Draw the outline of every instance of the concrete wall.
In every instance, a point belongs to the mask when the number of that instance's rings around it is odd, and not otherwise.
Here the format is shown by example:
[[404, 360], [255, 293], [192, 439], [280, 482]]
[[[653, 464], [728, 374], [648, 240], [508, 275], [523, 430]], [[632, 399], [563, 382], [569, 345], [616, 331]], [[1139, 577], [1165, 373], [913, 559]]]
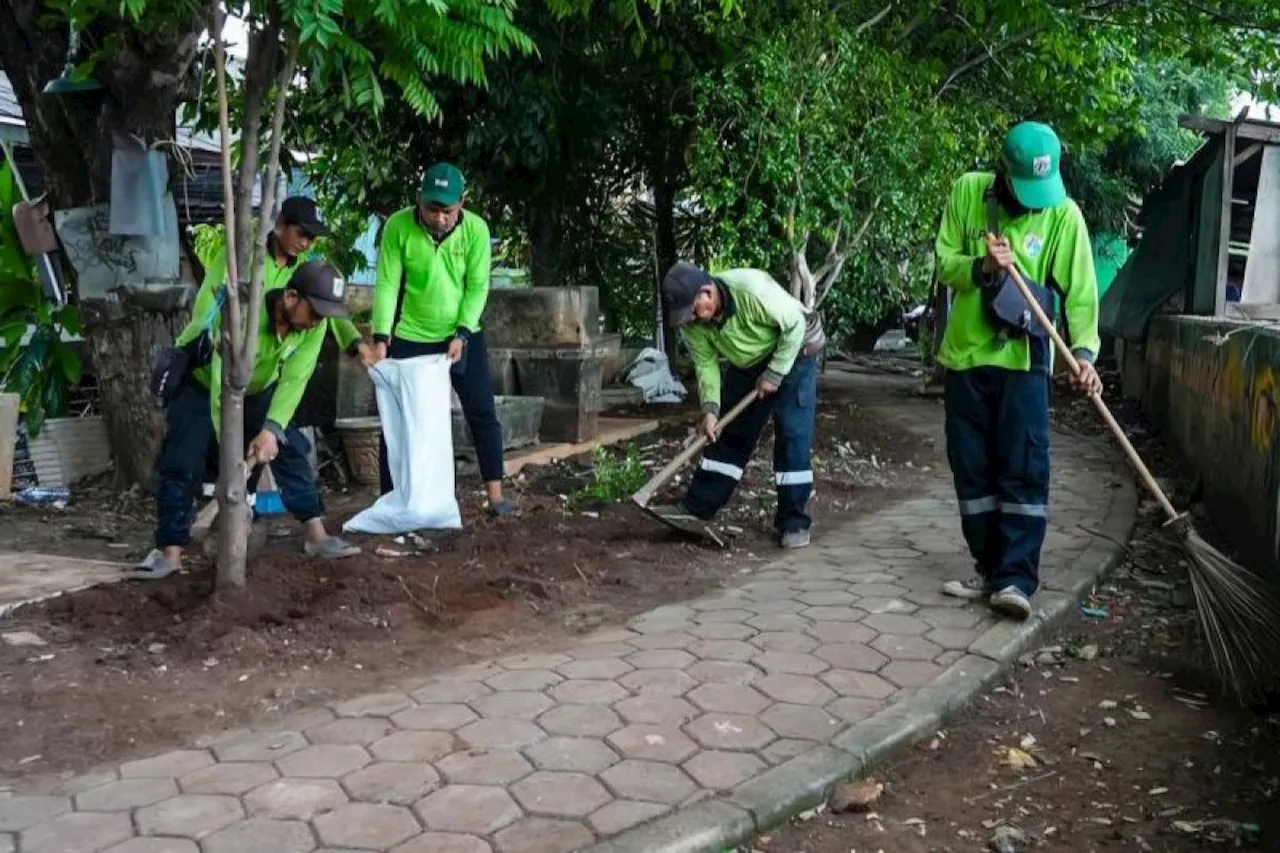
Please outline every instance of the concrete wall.
[[1273, 327], [1198, 317], [1159, 315], [1153, 319], [1145, 347], [1140, 351], [1132, 345], [1118, 346], [1126, 395], [1139, 399], [1152, 422], [1162, 430], [1176, 456], [1201, 479], [1205, 504], [1216, 526], [1246, 562], [1280, 580], [1280, 441], [1276, 440], [1280, 417], [1280, 331]]

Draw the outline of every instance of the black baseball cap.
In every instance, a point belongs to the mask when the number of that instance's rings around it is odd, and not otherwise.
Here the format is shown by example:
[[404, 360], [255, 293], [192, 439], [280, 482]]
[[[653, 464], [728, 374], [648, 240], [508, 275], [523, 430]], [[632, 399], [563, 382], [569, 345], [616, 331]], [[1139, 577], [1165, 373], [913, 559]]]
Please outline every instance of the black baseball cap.
[[702, 288], [714, 283], [712, 276], [704, 270], [690, 263], [678, 262], [666, 274], [661, 287], [661, 292], [664, 306], [671, 323], [676, 327], [693, 321], [693, 305]]
[[305, 233], [314, 238], [329, 234], [329, 228], [324, 222], [318, 207], [313, 199], [302, 196], [291, 196], [283, 201], [280, 211], [280, 215], [286, 223], [297, 225]]
[[307, 299], [314, 309], [323, 318], [343, 318], [349, 316], [349, 311], [345, 303], [345, 282], [340, 273], [333, 267], [321, 261], [309, 261], [300, 265], [289, 280], [288, 287]]

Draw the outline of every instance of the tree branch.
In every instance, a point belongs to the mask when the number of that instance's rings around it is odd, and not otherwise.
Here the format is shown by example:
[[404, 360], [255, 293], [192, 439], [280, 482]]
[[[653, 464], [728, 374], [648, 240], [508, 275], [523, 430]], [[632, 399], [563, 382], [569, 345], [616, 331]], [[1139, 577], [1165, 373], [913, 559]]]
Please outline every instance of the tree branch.
[[890, 13], [896, 4], [897, 0], [891, 0], [885, 7], [872, 17], [858, 25], [855, 29], [855, 35], [861, 34], [867, 30], [876, 26], [884, 20]]
[[[231, 141], [226, 75], [226, 53], [222, 35], [225, 22], [220, 0], [212, 0], [214, 25], [213, 30], [215, 53], [215, 75], [217, 88], [219, 128], [221, 136], [221, 150], [225, 229], [226, 279], [224, 285], [228, 290], [223, 305], [223, 323], [222, 334], [224, 355], [238, 353], [241, 331], [238, 292], [238, 263], [240, 258], [235, 240], [237, 211], [234, 203], [233, 176], [230, 151]], [[235, 377], [232, 371], [224, 369], [223, 386], [227, 386]]]
[[812, 307], [816, 309], [820, 307], [832, 291], [847, 258], [860, 244], [864, 238], [884, 196], [877, 196], [873, 202], [871, 209], [866, 215], [858, 230], [850, 241], [845, 245], [837, 263], [830, 269], [819, 283], [819, 287]]
[[988, 62], [996, 58], [999, 53], [1017, 44], [1024, 42], [1047, 29], [1047, 25], [1041, 24], [1023, 30], [994, 46], [984, 45], [985, 51], [962, 63], [950, 72], [943, 84], [934, 95], [935, 103], [961, 77]]

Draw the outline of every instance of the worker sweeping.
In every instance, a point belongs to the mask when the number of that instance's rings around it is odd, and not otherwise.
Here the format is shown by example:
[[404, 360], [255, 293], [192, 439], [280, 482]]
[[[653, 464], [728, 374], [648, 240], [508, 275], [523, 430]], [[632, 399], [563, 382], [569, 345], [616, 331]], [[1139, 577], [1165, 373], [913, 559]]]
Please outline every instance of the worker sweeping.
[[1087, 395], [1101, 393], [1102, 383], [1092, 364], [1100, 347], [1098, 327], [1098, 290], [1089, 235], [1080, 209], [1068, 196], [1060, 172], [1062, 145], [1054, 131], [1043, 123], [1023, 122], [1008, 131], [996, 173], [968, 173], [958, 179], [951, 190], [936, 243], [939, 280], [956, 294], [937, 360], [945, 367], [945, 428], [948, 457], [959, 502], [962, 530], [977, 569], [973, 578], [946, 582], [943, 592], [956, 597], [988, 600], [992, 610], [1021, 619], [1032, 614], [1031, 597], [1039, 586], [1040, 555], [1047, 528], [1050, 474], [1049, 397], [1052, 349], [1048, 332], [1037, 320], [1009, 271], [1019, 269], [1036, 304], [1052, 319], [1056, 300], [1062, 303], [1064, 336], [1082, 369], [1071, 377], [1074, 388]]
[[[683, 261], [668, 271], [661, 288], [664, 305], [672, 324], [678, 327], [695, 365], [702, 416], [697, 430], [711, 442], [684, 498], [678, 505], [650, 509], [671, 524], [697, 531], [727, 503], [741, 478], [766, 423], [772, 416], [775, 429], [773, 465], [777, 490], [775, 528], [783, 548], [801, 548], [810, 544], [812, 522], [806, 510], [813, 483], [811, 452], [814, 438], [818, 371], [816, 356], [825, 342], [820, 321], [766, 272], [752, 269], [727, 270], [714, 275]], [[759, 398], [720, 432], [719, 415], [753, 393]]]

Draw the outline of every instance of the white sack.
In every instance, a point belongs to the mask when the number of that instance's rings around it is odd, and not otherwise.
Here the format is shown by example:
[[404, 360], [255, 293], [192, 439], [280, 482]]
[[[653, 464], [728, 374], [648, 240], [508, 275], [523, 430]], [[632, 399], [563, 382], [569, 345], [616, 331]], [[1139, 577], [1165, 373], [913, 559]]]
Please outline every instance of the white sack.
[[653, 348], [645, 348], [626, 370], [626, 378], [629, 384], [642, 390], [644, 401], [648, 403], [680, 403], [686, 397], [687, 391], [682, 383], [672, 375], [667, 356], [660, 351]]
[[424, 529], [456, 529], [461, 527], [460, 513], [455, 494], [453, 442], [450, 403], [450, 366], [445, 355], [431, 355], [402, 360], [385, 359], [368, 370], [375, 387], [377, 403], [394, 489], [344, 524], [344, 531], [377, 534], [399, 534]]

